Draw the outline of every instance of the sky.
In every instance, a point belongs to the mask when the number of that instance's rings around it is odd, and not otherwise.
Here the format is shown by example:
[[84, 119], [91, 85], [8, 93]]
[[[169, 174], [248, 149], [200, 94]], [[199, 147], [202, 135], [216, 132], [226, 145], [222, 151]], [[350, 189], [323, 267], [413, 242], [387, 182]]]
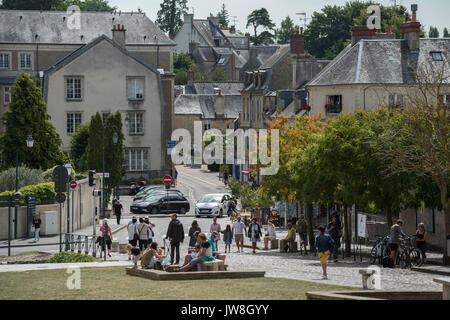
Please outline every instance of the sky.
[[[254, 33], [250, 28], [246, 28], [247, 17], [254, 9], [266, 8], [277, 28], [280, 26], [280, 22], [288, 15], [294, 20], [296, 24], [303, 24], [299, 19], [304, 17], [295, 13], [305, 12], [309, 19], [314, 11], [319, 11], [326, 5], [344, 5], [348, 0], [242, 0], [188, 0], [189, 13], [194, 12], [194, 18], [205, 19], [211, 13], [215, 14], [220, 11], [223, 3], [224, 3], [230, 15], [231, 23], [233, 20], [232, 16], [236, 16], [236, 23], [237, 29], [246, 32]], [[409, 11], [412, 3], [418, 4], [418, 19], [425, 27], [425, 29], [428, 33], [430, 25], [438, 28], [441, 37], [444, 28], [446, 27], [450, 30], [450, 0], [396, 0], [398, 4], [402, 3]], [[154, 22], [157, 17], [157, 12], [160, 8], [160, 4], [163, 0], [109, 0], [110, 5], [117, 6], [119, 10], [126, 11], [135, 11], [140, 7]], [[394, 0], [379, 0], [379, 3], [386, 6], [393, 5]]]

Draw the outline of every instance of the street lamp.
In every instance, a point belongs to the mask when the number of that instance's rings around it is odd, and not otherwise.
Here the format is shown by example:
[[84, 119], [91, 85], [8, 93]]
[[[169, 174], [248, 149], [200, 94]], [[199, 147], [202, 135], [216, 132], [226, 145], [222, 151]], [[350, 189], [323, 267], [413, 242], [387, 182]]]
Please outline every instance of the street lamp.
[[[64, 166], [66, 169], [68, 174], [67, 189], [67, 215], [66, 234], [70, 232], [70, 188], [69, 183], [71, 179], [70, 174], [71, 176], [72, 167], [68, 159]], [[68, 250], [70, 249], [69, 244], [69, 239], [70, 238], [66, 237], [66, 250]]]

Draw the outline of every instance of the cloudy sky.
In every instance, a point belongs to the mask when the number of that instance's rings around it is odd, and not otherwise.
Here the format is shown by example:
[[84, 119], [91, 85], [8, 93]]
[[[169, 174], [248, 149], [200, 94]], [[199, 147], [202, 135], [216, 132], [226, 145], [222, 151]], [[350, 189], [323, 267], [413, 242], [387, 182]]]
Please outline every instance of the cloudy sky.
[[[323, 6], [328, 5], [343, 5], [348, 0], [188, 0], [189, 11], [192, 13], [193, 9], [196, 18], [206, 18], [211, 13], [217, 14], [224, 2], [231, 16], [236, 16], [236, 24], [238, 29], [242, 31], [252, 31], [245, 28], [248, 14], [252, 11], [263, 7], [267, 9], [273, 21], [279, 26], [282, 19], [289, 15], [298, 23], [301, 16], [295, 13], [306, 12], [308, 18], [315, 11], [320, 11]], [[450, 0], [397, 0], [397, 4], [401, 3], [409, 9], [412, 3], [417, 3], [419, 7], [418, 18], [428, 32], [430, 25], [435, 26], [439, 29], [441, 36], [444, 27], [450, 28]], [[139, 6], [153, 21], [156, 20], [157, 14], [161, 0], [109, 0], [110, 4], [117, 6], [121, 11], [135, 11]], [[378, 0], [383, 5], [393, 5], [394, 0]]]

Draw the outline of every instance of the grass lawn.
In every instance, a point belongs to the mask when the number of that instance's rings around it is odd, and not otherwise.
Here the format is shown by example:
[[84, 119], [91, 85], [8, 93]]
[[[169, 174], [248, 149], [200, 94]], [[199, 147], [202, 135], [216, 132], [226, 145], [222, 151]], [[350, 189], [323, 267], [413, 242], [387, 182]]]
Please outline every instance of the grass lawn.
[[[42, 253], [38, 251], [27, 251], [29, 252], [24, 252], [17, 254], [9, 256], [12, 257], [27, 256], [32, 255], [38, 255]], [[0, 258], [8, 258], [8, 256], [6, 255], [0, 255]]]
[[306, 299], [305, 292], [310, 291], [355, 290], [355, 288], [280, 278], [226, 279], [217, 280], [173, 281], [155, 281], [137, 277], [127, 276], [124, 267], [104, 267], [100, 268], [81, 268], [81, 290], [67, 290], [66, 283], [69, 276], [65, 269], [55, 270], [45, 270], [21, 272], [8, 272], [0, 273], [0, 300], [13, 299], [58, 299], [62, 300], [75, 299], [108, 299], [119, 300], [156, 299], [167, 300], [174, 299], [178, 300], [186, 299], [203, 300], [207, 299], [230, 300], [252, 300], [256, 299], [271, 300], [301, 300]]

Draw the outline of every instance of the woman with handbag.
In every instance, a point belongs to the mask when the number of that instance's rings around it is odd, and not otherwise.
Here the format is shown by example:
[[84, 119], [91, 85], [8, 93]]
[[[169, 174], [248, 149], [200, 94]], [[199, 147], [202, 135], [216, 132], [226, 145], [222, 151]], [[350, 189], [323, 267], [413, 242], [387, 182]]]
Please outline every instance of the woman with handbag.
[[[128, 240], [129, 244], [133, 247], [135, 247], [137, 246], [138, 236], [136, 228], [137, 226], [137, 220], [136, 216], [133, 216], [131, 222], [130, 220], [127, 226], [128, 236]], [[131, 252], [130, 250], [128, 260], [131, 260]]]
[[101, 239], [102, 237], [101, 247], [102, 245], [102, 251], [100, 254], [100, 259], [102, 256], [102, 252], [105, 252], [106, 250], [106, 245], [108, 248], [108, 256], [111, 257], [111, 251], [112, 235], [110, 226], [108, 224], [106, 219], [103, 220], [103, 224], [100, 228], [100, 232], [102, 233]]

